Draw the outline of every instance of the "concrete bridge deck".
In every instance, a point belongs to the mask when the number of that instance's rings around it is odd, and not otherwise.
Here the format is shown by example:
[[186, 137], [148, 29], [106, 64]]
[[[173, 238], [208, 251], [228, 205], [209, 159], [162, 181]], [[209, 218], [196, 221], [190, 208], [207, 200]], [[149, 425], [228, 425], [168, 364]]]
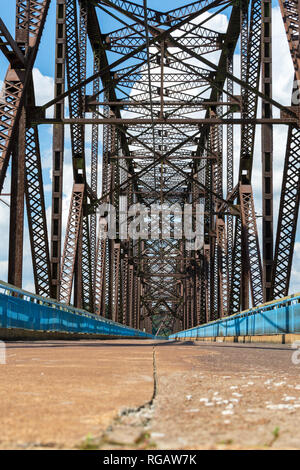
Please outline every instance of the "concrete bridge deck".
[[198, 449], [300, 448], [300, 365], [293, 365], [291, 348], [287, 345], [206, 343], [186, 342], [181, 343], [128, 340], [115, 341], [81, 341], [15, 342], [7, 343], [7, 365], [0, 365], [0, 449], [70, 449], [74, 448], [121, 449]]

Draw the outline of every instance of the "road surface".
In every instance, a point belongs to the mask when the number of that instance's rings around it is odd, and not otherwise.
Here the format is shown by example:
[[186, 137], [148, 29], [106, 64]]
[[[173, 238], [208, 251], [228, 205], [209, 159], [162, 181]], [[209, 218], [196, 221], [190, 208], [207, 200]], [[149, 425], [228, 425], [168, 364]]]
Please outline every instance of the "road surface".
[[300, 449], [300, 365], [294, 365], [292, 359], [293, 352], [288, 345], [179, 342], [124, 341], [60, 341], [7, 343], [7, 363], [0, 366], [0, 449], [7, 449], [179, 449]]

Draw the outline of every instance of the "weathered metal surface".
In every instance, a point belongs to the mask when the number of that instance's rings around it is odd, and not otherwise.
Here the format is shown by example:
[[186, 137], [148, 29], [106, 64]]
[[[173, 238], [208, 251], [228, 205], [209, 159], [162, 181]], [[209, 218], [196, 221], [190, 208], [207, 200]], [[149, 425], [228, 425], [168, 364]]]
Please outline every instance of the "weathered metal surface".
[[[0, 20], [0, 50], [9, 62], [0, 103], [0, 185], [2, 189], [12, 154], [10, 225], [9, 280], [20, 287], [22, 282], [24, 194], [26, 201], [36, 291], [134, 327], [161, 328], [166, 333], [224, 317], [250, 304], [250, 291], [253, 305], [288, 293], [294, 250], [299, 203], [299, 109], [292, 99], [291, 107], [282, 106], [272, 95], [272, 31], [272, 3], [268, 0], [252, 0], [234, 4], [219, 0], [203, 0], [190, 3], [178, 1], [178, 8], [162, 12], [151, 8], [151, 1], [142, 5], [123, 0], [56, 0], [55, 98], [39, 107], [35, 106], [32, 73], [51, 0], [17, 0], [15, 39], [4, 23]], [[275, 250], [273, 254], [273, 124], [289, 125], [289, 129]], [[49, 250], [42, 176], [42, 157], [39, 150], [38, 125], [53, 124], [53, 148], [51, 226]], [[253, 156], [257, 125], [262, 125], [262, 190], [263, 208], [262, 253], [260, 251], [252, 185]], [[294, 2], [279, 2], [290, 48], [295, 77], [299, 80], [299, 22], [298, 5]], [[65, 126], [70, 126], [73, 176], [73, 189], [63, 251], [62, 246], [64, 155]], [[136, 204], [157, 211], [144, 223], [149, 229], [148, 237], [132, 237], [132, 213], [126, 219], [129, 208]], [[97, 213], [102, 203], [113, 206], [116, 213], [115, 237], [104, 239], [101, 232], [107, 220], [107, 213]], [[189, 203], [190, 207], [190, 232], [176, 238], [177, 220]], [[226, 11], [229, 20], [226, 32], [215, 31], [208, 22], [213, 10], [213, 15]], [[241, 129], [240, 164], [236, 172], [234, 166], [235, 146], [233, 130], [237, 127]], [[241, 38], [241, 78], [235, 76], [232, 61]], [[160, 213], [164, 205], [172, 208], [167, 223]], [[195, 247], [193, 237], [198, 227], [202, 229]], [[44, 111], [54, 105], [53, 117], [46, 116]], [[108, 16], [116, 29], [107, 32]], [[273, 117], [273, 107], [280, 110], [280, 117]], [[213, 51], [219, 53], [212, 62], [208, 57]], [[98, 185], [100, 167], [102, 172], [101, 193]], [[86, 129], [87, 124], [92, 124], [90, 139]], [[258, 114], [258, 104], [262, 104], [262, 115]], [[99, 146], [103, 129], [103, 149]], [[68, 112], [64, 107], [68, 98]]]

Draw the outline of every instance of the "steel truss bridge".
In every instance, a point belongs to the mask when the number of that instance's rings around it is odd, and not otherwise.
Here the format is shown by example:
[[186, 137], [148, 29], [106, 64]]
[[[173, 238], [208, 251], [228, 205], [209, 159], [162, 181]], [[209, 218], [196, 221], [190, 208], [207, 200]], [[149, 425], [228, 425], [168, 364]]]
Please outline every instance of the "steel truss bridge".
[[[113, 321], [150, 332], [153, 326], [160, 324], [161, 331], [175, 332], [193, 327], [288, 295], [296, 233], [299, 204], [300, 139], [299, 106], [291, 101], [291, 106], [282, 106], [272, 96], [272, 39], [272, 0], [203, 0], [190, 3], [178, 0], [171, 11], [159, 11], [152, 8], [151, 1], [93, 0], [56, 0], [56, 28], [52, 38], [43, 36], [51, 0], [16, 0], [16, 24], [14, 34], [0, 19], [0, 48], [8, 62], [0, 102], [0, 192], [2, 198], [6, 176], [11, 175], [10, 201], [8, 283], [22, 288], [24, 222], [26, 205], [36, 294], [104, 316]], [[195, 231], [199, 223], [203, 228], [200, 243], [192, 248], [185, 237], [130, 238], [126, 233], [130, 219], [124, 222], [122, 216], [134, 203], [149, 208], [156, 205], [192, 206], [192, 226]], [[55, 41], [55, 98], [41, 106], [36, 105], [33, 72], [41, 41]], [[294, 94], [300, 82], [299, 7], [297, 0], [278, 0], [295, 74]], [[43, 179], [43, 156], [40, 151], [39, 130], [43, 124], [53, 124], [53, 148], [51, 226], [47, 227]], [[279, 208], [273, 208], [273, 124], [288, 126], [288, 132]], [[62, 229], [65, 127], [70, 126], [74, 185], [65, 235]], [[259, 238], [252, 186], [252, 171], [257, 125], [261, 126], [262, 234]], [[102, 203], [114, 205], [117, 215], [116, 238], [108, 239], [98, 236], [108, 214], [98, 214]], [[228, 18], [227, 30], [217, 31], [211, 25], [220, 12]], [[241, 67], [237, 74], [233, 69], [233, 55], [240, 53]], [[86, 124], [92, 124], [91, 146], [87, 144]], [[274, 210], [279, 212], [277, 228], [272, 226]], [[234, 155], [238, 147], [239, 165], [234, 167]], [[196, 207], [203, 207], [200, 222], [196, 215]], [[46, 117], [46, 110], [54, 108], [53, 118]], [[103, 128], [103, 149], [98, 143]], [[241, 131], [237, 142], [235, 126]], [[277, 118], [272, 117], [275, 109], [280, 111]], [[102, 165], [102, 181], [97, 180]]]

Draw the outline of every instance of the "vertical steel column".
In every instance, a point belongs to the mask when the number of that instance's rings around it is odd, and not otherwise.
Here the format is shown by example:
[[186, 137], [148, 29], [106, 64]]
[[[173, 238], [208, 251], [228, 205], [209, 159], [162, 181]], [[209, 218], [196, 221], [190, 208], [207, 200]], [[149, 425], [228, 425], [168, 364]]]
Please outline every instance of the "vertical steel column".
[[188, 286], [189, 298], [189, 326], [191, 329], [194, 325], [194, 310], [193, 306], [194, 292], [193, 271], [190, 267], [189, 276]]
[[[218, 173], [216, 169], [219, 163], [215, 160], [208, 160], [206, 180], [206, 186], [211, 190], [207, 195], [205, 209], [209, 215], [207, 222], [207, 237], [210, 248], [209, 253], [210, 257], [209, 266], [209, 297], [210, 313], [209, 311], [210, 321], [217, 317], [217, 306], [218, 286], [216, 276], [216, 266], [217, 262], [215, 246], [216, 247], [215, 217], [216, 208], [215, 205], [215, 196], [212, 195], [212, 191], [216, 192], [216, 180], [215, 178]], [[210, 155], [217, 155], [217, 151], [215, 139], [215, 126], [212, 126], [210, 130], [207, 142]]]
[[142, 288], [141, 283], [141, 279], [139, 276], [137, 279], [137, 303], [136, 322], [136, 328], [139, 329], [140, 329], [140, 325], [141, 309], [141, 292]]
[[[242, 230], [241, 217], [236, 217], [234, 237], [234, 242], [232, 258], [232, 272], [230, 289], [229, 308], [229, 313], [231, 314], [239, 312], [241, 304], [241, 276], [243, 260], [242, 255]], [[245, 302], [248, 302], [249, 293], [247, 294]]]
[[112, 320], [118, 322], [119, 320], [119, 288], [120, 282], [119, 284], [120, 264], [120, 244], [112, 240], [112, 246], [110, 262], [110, 270], [111, 274], [110, 287], [110, 306], [111, 316]]
[[[262, 125], [262, 199], [263, 221], [263, 233], [262, 237], [263, 243], [263, 297], [265, 302], [270, 301], [272, 297], [271, 287], [273, 258], [273, 128], [272, 124]], [[268, 98], [272, 98], [272, 0], [262, 0], [262, 91]], [[272, 118], [272, 108], [269, 102], [262, 100], [262, 118]]]
[[[50, 0], [30, 0], [16, 0], [16, 17], [15, 40], [17, 48], [17, 57], [11, 58], [11, 62], [4, 80], [3, 95], [0, 102], [0, 192], [2, 190], [12, 150], [18, 137], [18, 129], [19, 123], [24, 103], [26, 107], [26, 95], [32, 77], [31, 73], [33, 68], [48, 11]], [[25, 55], [26, 57], [26, 68], [25, 65]]]
[[[245, 258], [245, 227], [241, 224], [241, 230], [239, 234], [236, 227], [236, 235], [240, 235], [240, 239], [235, 239], [235, 249], [239, 249], [238, 244], [241, 245], [240, 257], [243, 262], [237, 263], [236, 258], [239, 253], [235, 253], [235, 262], [233, 266], [236, 271], [240, 267], [240, 273], [233, 272], [233, 282], [237, 281], [235, 285], [239, 285], [239, 289], [232, 289], [232, 296], [236, 297], [235, 301], [237, 305], [237, 299], [242, 300], [238, 307], [237, 312], [242, 306], [242, 310], [249, 308], [249, 284], [250, 280], [249, 265], [247, 264], [248, 258]], [[253, 125], [241, 125], [241, 147], [240, 160], [239, 181], [247, 183], [251, 181], [252, 165], [252, 142], [251, 135], [255, 128]], [[249, 51], [249, 21], [248, 2], [243, 2], [241, 8], [241, 78], [246, 81], [249, 79], [249, 66], [250, 62]], [[242, 119], [249, 117], [249, 102], [251, 98], [247, 89], [241, 88], [242, 103], [241, 114]]]
[[[110, 264], [112, 249], [112, 245], [113, 241], [107, 239], [98, 245], [100, 251], [97, 256], [97, 268], [98, 281], [95, 287], [97, 296], [101, 298], [100, 304], [103, 312], [107, 315], [111, 315], [110, 286], [112, 282], [111, 277], [112, 267]], [[113, 179], [111, 165], [111, 154], [112, 144], [115, 140], [115, 136], [114, 127], [109, 125], [103, 125], [103, 150], [102, 173], [102, 195], [110, 192], [112, 188]], [[110, 109], [108, 105], [104, 105], [104, 115], [108, 118], [111, 114]], [[109, 94], [105, 92], [104, 100], [109, 102]], [[107, 203], [111, 203], [111, 196], [108, 196], [105, 201]], [[101, 269], [98, 265], [100, 259], [101, 261]]]
[[188, 277], [187, 282], [187, 328], [191, 328], [192, 326], [192, 293], [191, 282], [192, 282], [190, 277]]
[[296, 127], [290, 126], [288, 134], [287, 145], [284, 168], [279, 211], [273, 270], [272, 275], [272, 286], [273, 298], [280, 298], [288, 295], [293, 258], [299, 210], [300, 196], [300, 174], [299, 170], [300, 154], [300, 130]]
[[[18, 135], [13, 147], [11, 167], [11, 186], [10, 209], [9, 243], [8, 266], [8, 282], [18, 287], [22, 287], [23, 250], [24, 236], [24, 207], [25, 185], [25, 169], [26, 147], [26, 109], [22, 106], [19, 120]], [[28, 53], [30, 20], [30, 5], [29, 0], [20, 1], [16, 0], [16, 20], [15, 35], [17, 44], [24, 50], [24, 54]], [[24, 72], [20, 75], [20, 70], [12, 70], [8, 72], [15, 83], [21, 79], [22, 86], [24, 82]], [[7, 75], [5, 80], [10, 81]], [[16, 100], [19, 106], [21, 103]], [[5, 155], [5, 147], [3, 152]], [[15, 110], [20, 111], [20, 108]]]
[[128, 256], [126, 253], [122, 258], [122, 322], [125, 326], [128, 322], [128, 277], [129, 263]]
[[8, 282], [18, 287], [22, 287], [23, 250], [24, 224], [24, 202], [25, 180], [25, 149], [26, 143], [25, 139], [26, 129], [26, 113], [24, 107], [19, 122], [19, 132], [18, 139], [14, 148], [12, 156], [11, 183], [10, 223], [9, 236], [9, 248], [8, 271]]
[[82, 267], [81, 265], [82, 273], [82, 298], [83, 308], [88, 311], [94, 312], [94, 305], [93, 284], [92, 265], [90, 261], [91, 257], [91, 254], [89, 222], [87, 211], [87, 205], [85, 200], [84, 202], [83, 209], [82, 232]]
[[106, 253], [106, 241], [98, 237], [97, 241], [96, 258], [96, 266], [94, 284], [94, 300], [95, 312], [99, 315], [105, 316], [105, 308], [104, 295], [105, 283], [104, 285], [105, 279], [105, 271], [106, 263], [105, 265]]
[[136, 328], [137, 328], [137, 322], [138, 304], [138, 279], [135, 271], [134, 274], [134, 280], [133, 299], [133, 327]]
[[202, 287], [202, 283], [200, 277], [200, 273], [198, 272], [199, 268], [197, 266], [197, 270], [195, 276], [195, 290], [194, 294], [195, 304], [195, 311], [196, 325], [199, 325], [201, 322], [201, 301]]
[[[87, 195], [85, 194], [83, 200], [83, 207], [79, 230], [79, 237], [75, 262], [74, 283], [74, 303], [76, 307], [93, 311], [92, 274], [91, 265], [89, 232], [88, 209]], [[78, 72], [77, 81], [85, 80], [86, 76], [87, 46], [87, 5], [86, 0], [81, 0], [79, 12], [79, 28], [77, 25], [77, 18], [76, 5], [73, 6], [74, 25], [71, 26], [69, 22], [67, 27], [69, 35], [67, 35], [68, 47], [67, 61], [68, 65], [68, 81], [72, 80], [72, 75]], [[85, 127], [71, 126], [73, 166], [74, 171], [75, 181], [86, 181], [85, 168]], [[70, 107], [71, 111], [70, 115], [84, 116], [84, 106], [85, 86], [78, 91], [78, 95], [71, 100], [72, 104]], [[69, 57], [72, 50], [74, 58]], [[78, 39], [78, 45], [74, 44]], [[79, 102], [75, 102], [78, 98]], [[80, 153], [74, 153], [80, 151]]]
[[84, 203], [85, 197], [83, 196], [81, 215], [78, 224], [79, 224], [78, 229], [78, 242], [75, 248], [75, 252], [74, 275], [74, 281], [73, 285], [74, 289], [74, 306], [81, 309], [83, 308], [84, 301], [83, 300], [83, 213]]
[[[32, 262], [36, 294], [51, 297], [51, 275], [47, 225], [42, 172], [39, 138], [37, 126], [33, 128], [27, 128], [25, 140], [26, 147], [25, 152], [25, 191], [29, 232], [32, 256]], [[34, 94], [32, 97], [34, 103]]]
[[[98, 124], [92, 124], [92, 136], [91, 159], [91, 190], [96, 196], [98, 192], [98, 162], [99, 140], [99, 128]], [[93, 291], [95, 294], [95, 280], [96, 266], [97, 234], [97, 216], [93, 213], [90, 217], [90, 235], [91, 257], [91, 261], [93, 280]], [[100, 80], [98, 76], [93, 82], [93, 95], [97, 96], [100, 90]], [[100, 59], [98, 55], [94, 55], [94, 74], [100, 70]], [[97, 106], [93, 114], [93, 118], [97, 118], [97, 112], [98, 108]]]
[[[272, 298], [280, 298], [288, 295], [290, 282], [299, 212], [300, 194], [300, 174], [299, 170], [300, 154], [300, 129], [291, 125], [289, 127], [282, 184], [275, 249], [272, 277]], [[294, 64], [295, 78], [293, 89], [293, 93], [299, 96], [300, 80], [299, 60], [300, 40], [300, 2], [296, 0], [291, 0], [287, 2], [279, 1], [280, 7], [282, 15], [292, 59]], [[299, 109], [299, 103], [294, 103], [292, 98], [292, 105], [298, 105]]]
[[80, 236], [80, 230], [82, 218], [82, 210], [84, 194], [84, 184], [74, 184], [72, 194], [70, 206], [69, 215], [66, 231], [65, 242], [63, 254], [61, 273], [60, 301], [64, 303], [69, 304], [71, 300], [72, 287], [78, 241], [81, 243]]
[[[77, 10], [77, 2], [74, 0], [65, 0], [66, 12], [65, 18], [66, 30], [66, 59], [67, 81], [68, 87], [71, 88], [79, 83], [85, 71], [85, 48], [85, 44], [81, 44], [79, 40]], [[71, 124], [71, 139], [74, 180], [75, 184], [85, 184], [85, 133], [84, 126], [80, 124]], [[78, 229], [79, 243], [75, 246], [74, 275], [74, 303], [78, 308], [82, 307], [82, 236], [82, 225], [83, 221], [81, 212], [81, 216], [78, 221]], [[83, 117], [83, 96], [82, 91], [80, 88], [69, 94], [69, 112], [71, 118], [79, 117]], [[69, 278], [60, 280], [62, 284], [69, 284]], [[83, 197], [82, 205], [86, 200], [84, 195]], [[65, 244], [65, 249], [68, 245], [67, 238]], [[62, 255], [66, 260], [67, 253]], [[61, 274], [66, 274], [62, 268]], [[81, 35], [87, 33], [80, 31]], [[71, 212], [68, 219], [72, 218]]]
[[204, 322], [209, 322], [210, 320], [210, 245], [205, 243], [204, 248], [203, 269], [203, 274], [204, 292], [203, 301], [202, 305], [204, 306], [204, 310], [203, 314], [204, 318]]
[[[227, 196], [231, 193], [233, 189], [234, 177], [234, 132], [232, 124], [228, 124], [227, 127]], [[227, 217], [227, 245], [228, 267], [228, 273], [229, 279], [231, 282], [232, 270], [233, 246], [234, 244], [234, 220], [233, 216], [229, 215]], [[233, 82], [230, 78], [227, 81], [227, 90], [230, 95], [233, 95], [234, 90], [233, 86]], [[227, 60], [227, 70], [233, 75], [233, 58]], [[227, 110], [228, 114], [228, 119], [233, 118], [234, 115], [230, 106], [229, 105]]]
[[[108, 240], [108, 244], [110, 260], [109, 267], [109, 290], [108, 294], [109, 302], [109, 310], [112, 319], [117, 313], [118, 304], [119, 274], [119, 261], [118, 261], [120, 254], [120, 244], [113, 240]], [[117, 177], [118, 172], [117, 167], [117, 162], [113, 159], [110, 164], [110, 179], [111, 177], [110, 189], [113, 191], [110, 197], [110, 203], [115, 207], [118, 215], [118, 195], [115, 189], [118, 182]], [[115, 156], [117, 140], [117, 134], [115, 126], [110, 126], [109, 139], [109, 159]]]
[[134, 266], [129, 264], [128, 288], [128, 323], [130, 327], [133, 327], [133, 298], [134, 294], [133, 290], [134, 286]]
[[[248, 12], [248, 2], [244, 3], [241, 8], [241, 77], [255, 89], [259, 88], [261, 53], [261, 0], [251, 0], [251, 7], [250, 22]], [[240, 157], [239, 180], [242, 184], [250, 185], [252, 176], [253, 160], [256, 125], [254, 124], [243, 124], [241, 127], [241, 152]], [[242, 262], [235, 262], [234, 269], [241, 268], [241, 273], [233, 272], [232, 277], [232, 285], [233, 287], [240, 276], [241, 279], [241, 300], [243, 309], [248, 307], [249, 303], [249, 284], [250, 280], [248, 267], [246, 263]], [[247, 89], [242, 87], [242, 118], [251, 118], [255, 119], [257, 115], [257, 110], [258, 98], [257, 94], [252, 92]], [[245, 245], [245, 226], [241, 233], [241, 241], [242, 245], [241, 256], [244, 256], [247, 248]], [[234, 289], [231, 294], [237, 298], [234, 301], [237, 306], [238, 296], [238, 290]], [[235, 239], [235, 249], [238, 249], [237, 241]], [[237, 261], [238, 253], [234, 255]]]
[[0, 191], [2, 191], [10, 156], [13, 148], [18, 137], [18, 131], [17, 127], [22, 109], [21, 102], [24, 85], [24, 71], [12, 69], [10, 65], [5, 77], [2, 92], [2, 98], [0, 101], [0, 179]]
[[184, 300], [183, 309], [183, 317], [184, 329], [188, 329], [187, 313], [188, 305], [188, 298], [187, 285], [187, 281], [188, 280], [184, 279], [183, 284], [183, 296]]
[[229, 282], [228, 275], [228, 266], [227, 243], [226, 230], [224, 220], [218, 218], [216, 223], [217, 241], [218, 270], [219, 297], [218, 300], [218, 312], [220, 317], [227, 315], [228, 311], [228, 286]]
[[242, 235], [244, 238], [244, 245], [245, 249], [244, 252], [246, 269], [250, 271], [252, 301], [253, 307], [263, 303], [262, 278], [262, 273], [261, 260], [257, 228], [252, 189], [251, 185], [241, 185], [240, 190], [241, 209], [242, 229]]
[[[51, 233], [51, 271], [52, 277], [51, 296], [58, 300], [60, 293], [61, 248], [62, 246], [62, 225], [63, 173], [64, 151], [64, 126], [58, 125], [53, 125], [53, 149], [52, 172], [52, 196]], [[56, 38], [55, 61], [55, 74], [54, 97], [58, 96], [64, 92], [65, 86], [65, 0], [57, 0], [56, 13]], [[61, 120], [64, 116], [64, 99], [54, 104], [54, 117]]]

